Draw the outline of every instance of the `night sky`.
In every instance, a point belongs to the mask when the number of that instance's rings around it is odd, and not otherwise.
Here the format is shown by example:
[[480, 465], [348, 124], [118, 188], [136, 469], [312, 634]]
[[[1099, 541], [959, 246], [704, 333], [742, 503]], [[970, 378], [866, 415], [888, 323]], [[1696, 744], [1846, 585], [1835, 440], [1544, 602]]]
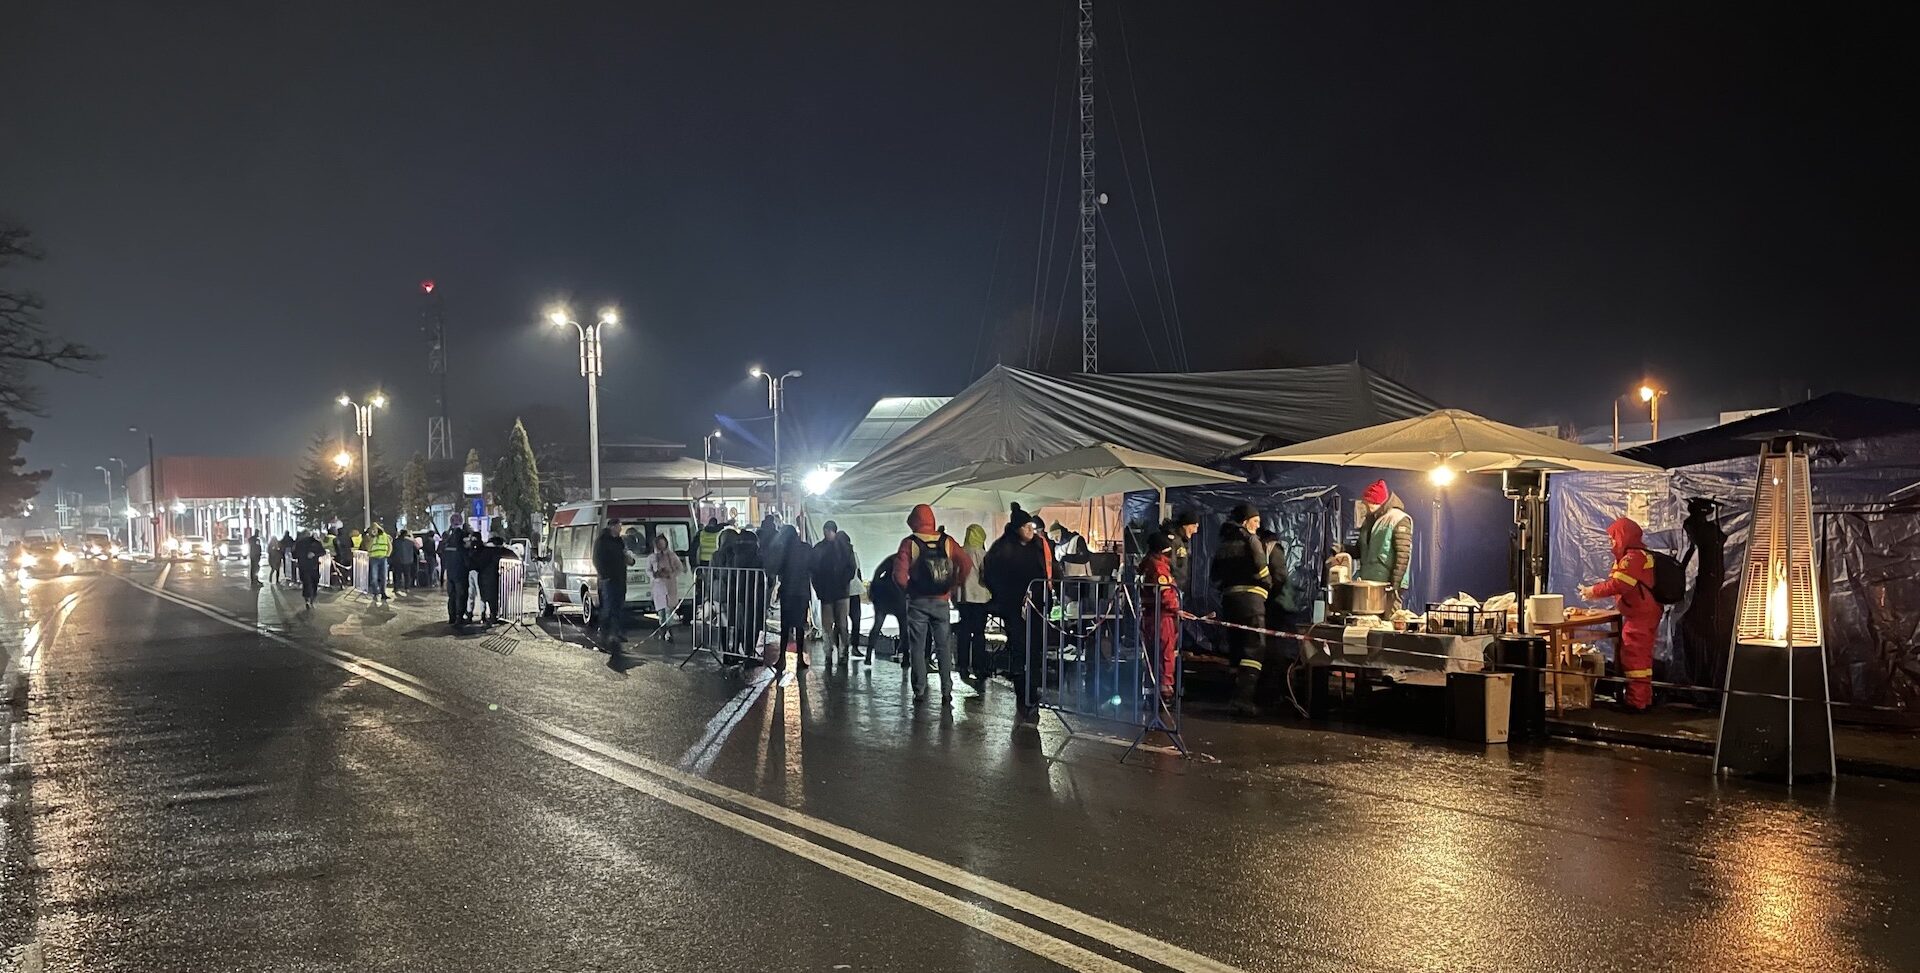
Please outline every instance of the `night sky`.
[[[448, 304], [457, 449], [518, 411], [585, 426], [573, 336], [539, 326], [544, 304], [568, 296], [582, 316], [610, 300], [629, 322], [606, 340], [605, 440], [646, 436], [698, 442], [716, 412], [750, 416], [765, 398], [743, 375], [750, 362], [807, 371], [790, 389], [796, 438], [825, 442], [880, 394], [951, 394], [996, 360], [1024, 364], [1047, 177], [1050, 107], [1060, 106], [1054, 160], [1068, 148], [1067, 3], [158, 3], [15, 0], [0, 7], [0, 212], [32, 227], [50, 259], [23, 277], [43, 294], [48, 324], [107, 353], [96, 378], [50, 377], [31, 459], [74, 487], [99, 483], [93, 465], [136, 449], [126, 425], [152, 429], [170, 453], [293, 453], [346, 417], [331, 403], [338, 391], [384, 387], [397, 405], [381, 422], [389, 456], [424, 449], [425, 385], [417, 281], [437, 279]], [[1835, 388], [1920, 399], [1920, 368], [1889, 348], [1916, 308], [1915, 88], [1911, 5], [1501, 4], [1100, 3], [1105, 371], [1166, 368], [1173, 357], [1141, 229], [1159, 255], [1149, 164], [1189, 364], [1197, 369], [1370, 360], [1440, 401], [1514, 420], [1602, 422], [1610, 399], [1648, 374], [1672, 389], [1670, 415], [1705, 414]], [[1076, 365], [1077, 302], [1058, 303], [1068, 249], [1043, 267], [1042, 317], [1066, 316], [1050, 366]]]

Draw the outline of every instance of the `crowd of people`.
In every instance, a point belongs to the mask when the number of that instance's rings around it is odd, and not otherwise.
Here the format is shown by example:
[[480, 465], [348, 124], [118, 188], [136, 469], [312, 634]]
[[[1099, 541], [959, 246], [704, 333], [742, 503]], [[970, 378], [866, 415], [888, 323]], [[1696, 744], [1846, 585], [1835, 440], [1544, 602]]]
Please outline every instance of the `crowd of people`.
[[482, 542], [481, 531], [456, 523], [443, 533], [431, 527], [417, 534], [404, 530], [391, 535], [377, 522], [364, 528], [351, 528], [343, 524], [306, 530], [296, 537], [291, 531], [267, 543], [263, 552], [257, 532], [249, 537], [249, 562], [254, 582], [258, 582], [258, 566], [264, 552], [271, 584], [299, 584], [307, 610], [312, 610], [324, 571], [329, 571], [328, 585], [343, 588], [355, 583], [352, 575], [355, 552], [365, 552], [368, 563], [365, 591], [379, 604], [388, 604], [390, 597], [404, 597], [416, 591], [441, 589], [446, 593], [449, 623], [457, 628], [474, 623], [474, 601], [478, 599], [482, 623], [490, 625], [502, 622], [502, 564], [518, 555], [497, 535]]

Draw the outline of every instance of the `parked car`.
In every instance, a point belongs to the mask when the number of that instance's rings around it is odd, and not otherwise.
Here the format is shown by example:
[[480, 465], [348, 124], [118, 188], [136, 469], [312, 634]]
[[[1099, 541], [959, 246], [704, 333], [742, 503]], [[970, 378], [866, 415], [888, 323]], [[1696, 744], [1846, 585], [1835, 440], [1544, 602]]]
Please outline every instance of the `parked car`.
[[246, 543], [242, 538], [230, 537], [218, 542], [216, 549], [218, 561], [243, 561], [246, 557]]

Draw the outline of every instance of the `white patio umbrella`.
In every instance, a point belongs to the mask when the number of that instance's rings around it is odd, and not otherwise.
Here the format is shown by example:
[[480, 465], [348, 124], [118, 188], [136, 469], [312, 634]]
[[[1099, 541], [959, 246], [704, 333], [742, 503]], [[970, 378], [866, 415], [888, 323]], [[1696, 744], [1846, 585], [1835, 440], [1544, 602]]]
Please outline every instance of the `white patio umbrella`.
[[932, 482], [884, 496], [854, 503], [855, 507], [873, 510], [905, 509], [921, 503], [937, 506], [948, 504], [962, 504], [987, 509], [1005, 509], [1010, 503], [1033, 504], [1072, 498], [1049, 494], [970, 486], [965, 483], [984, 471], [1006, 468], [1006, 464], [981, 462], [969, 464], [941, 475]]
[[1244, 482], [1244, 478], [1173, 459], [1108, 443], [1101, 443], [1022, 463], [982, 467], [974, 478], [957, 482], [957, 488], [1004, 491], [1065, 500], [1081, 501], [1119, 493], [1147, 490], [1156, 490], [1163, 516], [1168, 488], [1226, 482]]
[[1252, 455], [1247, 459], [1424, 471], [1447, 470], [1438, 479], [1451, 474], [1532, 469], [1550, 472], [1661, 472], [1661, 468], [1451, 408], [1419, 417], [1372, 426]]
[[[1248, 456], [1253, 460], [1424, 471], [1435, 484], [1444, 485], [1457, 474], [1535, 470], [1544, 475], [1561, 472], [1664, 473], [1661, 468], [1458, 410], [1439, 410], [1420, 417], [1377, 425]], [[1517, 592], [1534, 594], [1542, 587], [1544, 492], [1529, 490], [1515, 497], [1519, 543], [1526, 552], [1524, 576], [1515, 579]]]

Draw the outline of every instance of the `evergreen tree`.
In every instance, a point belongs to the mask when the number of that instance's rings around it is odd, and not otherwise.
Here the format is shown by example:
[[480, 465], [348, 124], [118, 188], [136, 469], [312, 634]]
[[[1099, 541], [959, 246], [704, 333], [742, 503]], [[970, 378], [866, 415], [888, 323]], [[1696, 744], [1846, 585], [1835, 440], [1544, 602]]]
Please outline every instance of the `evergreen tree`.
[[404, 469], [400, 485], [400, 512], [406, 519], [408, 529], [417, 533], [425, 529], [431, 521], [429, 509], [431, 498], [425, 461], [421, 454], [415, 453]]
[[469, 473], [483, 473], [483, 468], [479, 451], [477, 448], [470, 448], [466, 461], [464, 472]]
[[4, 412], [0, 412], [0, 518], [23, 515], [27, 503], [34, 497], [50, 474], [49, 470], [23, 471], [24, 461], [18, 454], [19, 448], [32, 438], [32, 431], [14, 424]]
[[360, 516], [357, 477], [351, 465], [343, 467], [335, 462], [336, 454], [346, 450], [344, 445], [322, 433], [317, 433], [310, 446], [309, 455], [295, 483], [295, 504], [298, 521], [302, 527], [323, 527], [336, 518], [346, 522], [357, 520]]
[[492, 485], [492, 491], [507, 522], [510, 535], [524, 537], [531, 536], [533, 515], [543, 510], [538, 468], [534, 452], [523, 423], [517, 417], [510, 431], [506, 448], [497, 465]]

